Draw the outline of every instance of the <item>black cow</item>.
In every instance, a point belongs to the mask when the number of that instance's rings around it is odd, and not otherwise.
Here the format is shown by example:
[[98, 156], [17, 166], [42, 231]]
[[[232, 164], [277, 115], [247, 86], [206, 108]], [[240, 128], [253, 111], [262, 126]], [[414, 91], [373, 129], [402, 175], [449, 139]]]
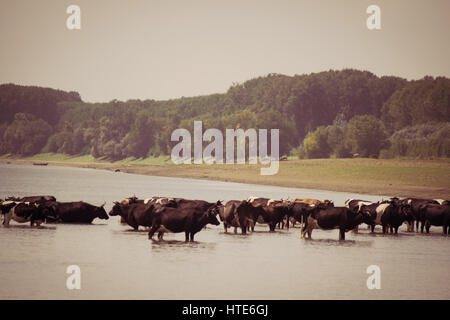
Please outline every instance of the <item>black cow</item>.
[[85, 223], [90, 224], [95, 218], [106, 219], [110, 219], [106, 212], [104, 208], [104, 204], [100, 206], [96, 206], [89, 204], [85, 202], [47, 202], [46, 205], [51, 206], [55, 213], [55, 218], [47, 218], [47, 222], [79, 223]]
[[321, 205], [317, 205], [308, 212], [304, 228], [303, 227], [301, 235], [303, 238], [307, 232], [309, 238], [311, 238], [312, 230], [318, 228], [328, 230], [338, 228], [339, 230], [339, 240], [345, 240], [345, 232], [353, 229], [361, 223], [371, 223], [371, 218], [366, 214], [362, 212], [356, 213], [345, 207], [333, 207]]
[[334, 202], [330, 200], [326, 200], [322, 201], [316, 199], [304, 198], [295, 198], [294, 200], [290, 201], [291, 203], [291, 209], [289, 209], [291, 217], [292, 225], [293, 227], [297, 221], [301, 223], [302, 226], [304, 220], [301, 220], [305, 213], [305, 209], [313, 208], [317, 205], [320, 205], [328, 207], [332, 207], [334, 206]]
[[[278, 221], [277, 224], [278, 228], [284, 229], [285, 225], [289, 230], [289, 221], [292, 216], [292, 212], [291, 208], [292, 208], [295, 202], [291, 202], [287, 200], [281, 199], [283, 200], [277, 200], [271, 199], [263, 207], [272, 217]], [[274, 213], [269, 213], [272, 211]]]
[[[294, 202], [290, 208], [291, 214], [294, 220], [294, 222], [298, 221], [300, 224], [301, 231], [303, 228], [306, 220], [309, 213], [314, 209], [316, 205], [312, 205], [307, 203], [301, 202]], [[331, 205], [329, 206], [333, 206], [335, 205]]]
[[[421, 212], [420, 207], [426, 204], [439, 204], [439, 202], [435, 200], [429, 199], [407, 198], [406, 198], [402, 200], [399, 200], [401, 204], [406, 204], [411, 206], [412, 221], [411, 222], [410, 231], [414, 231], [414, 220], [416, 223], [416, 230], [418, 233], [419, 229], [419, 223], [423, 220], [420, 216]], [[423, 226], [422, 229], [423, 231]]]
[[138, 226], [151, 227], [152, 223], [152, 213], [155, 208], [156, 207], [160, 209], [161, 205], [151, 203], [135, 202], [128, 204], [123, 204], [118, 202], [114, 202], [114, 205], [109, 213], [110, 216], [120, 216], [125, 222], [136, 230], [140, 227]]
[[438, 205], [440, 204], [424, 204], [419, 208], [421, 219], [422, 219], [421, 232], [423, 232], [424, 226], [428, 234], [431, 225], [438, 226], [443, 226], [443, 234], [450, 234], [450, 205], [448, 204]]
[[[289, 229], [289, 219], [293, 212], [289, 209], [292, 207], [292, 204], [286, 201], [282, 200], [270, 200], [263, 208], [266, 212], [266, 217], [269, 219], [264, 221], [269, 224], [271, 231], [274, 231], [277, 224], [280, 225], [281, 223], [281, 228], [284, 228], [284, 221], [287, 217], [287, 229]], [[263, 218], [264, 220], [264, 215]]]
[[362, 204], [356, 208], [350, 209], [351, 210], [356, 213], [360, 212], [364, 212], [365, 214], [369, 215], [371, 220], [368, 224], [368, 225], [371, 230], [373, 233], [376, 225], [381, 225], [381, 217], [385, 209], [388, 205], [382, 204], [381, 205], [379, 201], [375, 203], [367, 204]]
[[383, 233], [387, 233], [387, 228], [389, 227], [391, 233], [395, 232], [396, 235], [398, 232], [398, 228], [405, 222], [407, 222], [409, 226], [413, 225], [413, 217], [412, 213], [411, 206], [407, 204], [402, 204], [394, 200], [390, 204], [385, 210], [381, 218], [381, 222], [383, 229]]
[[186, 242], [190, 241], [194, 241], [195, 234], [204, 228], [208, 224], [219, 225], [220, 223], [216, 217], [220, 212], [222, 205], [220, 201], [216, 203], [209, 203], [205, 201], [195, 200], [197, 204], [185, 202], [184, 207], [178, 206], [180, 207], [174, 208], [165, 206], [153, 211], [152, 218], [152, 226], [148, 235], [151, 240], [155, 232], [159, 232], [158, 237], [160, 241], [162, 238], [162, 233], [167, 232], [175, 232], [173, 233], [185, 232], [185, 238]]

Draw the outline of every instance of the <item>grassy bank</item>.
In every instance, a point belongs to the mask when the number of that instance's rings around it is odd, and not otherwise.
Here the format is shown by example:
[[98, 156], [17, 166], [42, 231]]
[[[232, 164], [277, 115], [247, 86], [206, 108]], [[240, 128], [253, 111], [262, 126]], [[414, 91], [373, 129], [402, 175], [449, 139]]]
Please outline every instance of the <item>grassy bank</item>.
[[269, 176], [260, 176], [259, 165], [174, 165], [168, 156], [161, 156], [157, 158], [135, 159], [130, 158], [115, 162], [109, 162], [103, 159], [95, 159], [91, 156], [70, 156], [58, 154], [40, 154], [29, 158], [18, 158], [7, 156], [0, 157], [0, 162], [30, 164], [34, 162], [47, 162], [51, 165], [60, 165], [111, 170], [118, 169], [123, 172], [141, 174], [241, 182], [246, 183], [317, 189], [363, 193], [379, 195], [396, 195], [402, 197], [450, 198], [450, 159], [429, 160], [371, 159], [320, 159], [304, 160], [292, 159], [280, 162], [280, 168], [277, 175]]

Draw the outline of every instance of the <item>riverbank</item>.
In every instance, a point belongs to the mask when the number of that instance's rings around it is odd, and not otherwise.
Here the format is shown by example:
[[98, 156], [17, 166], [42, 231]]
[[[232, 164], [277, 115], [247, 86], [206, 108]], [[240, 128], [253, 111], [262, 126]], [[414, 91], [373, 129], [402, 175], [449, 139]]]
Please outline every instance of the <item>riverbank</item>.
[[78, 156], [74, 157], [57, 154], [44, 154], [26, 158], [4, 156], [0, 157], [0, 163], [28, 164], [39, 163], [47, 163], [51, 165], [67, 166], [118, 171], [126, 173], [161, 176], [227, 181], [256, 184], [313, 189], [380, 195], [393, 195], [401, 197], [417, 197], [450, 199], [450, 159], [428, 160], [371, 159], [316, 159], [306, 160], [290, 159], [286, 161], [281, 161], [278, 174], [271, 176], [260, 176], [260, 165], [174, 165], [168, 156], [162, 156], [157, 158], [135, 159], [127, 159], [115, 162], [95, 159], [90, 156]]

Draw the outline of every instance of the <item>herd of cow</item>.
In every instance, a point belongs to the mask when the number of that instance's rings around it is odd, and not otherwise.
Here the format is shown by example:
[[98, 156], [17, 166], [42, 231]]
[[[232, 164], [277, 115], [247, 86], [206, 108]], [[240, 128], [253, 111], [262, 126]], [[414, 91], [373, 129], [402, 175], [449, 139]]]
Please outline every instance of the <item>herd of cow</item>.
[[179, 198], [157, 197], [139, 199], [134, 196], [115, 203], [108, 215], [103, 206], [96, 206], [83, 202], [58, 202], [54, 196], [34, 196], [20, 198], [12, 197], [0, 202], [0, 207], [3, 218], [3, 225], [8, 227], [11, 219], [21, 223], [30, 222], [31, 226], [43, 223], [90, 223], [96, 218], [107, 219], [111, 216], [120, 216], [120, 220], [137, 230], [140, 226], [149, 228], [149, 240], [157, 233], [158, 239], [162, 240], [164, 232], [184, 233], [186, 241], [194, 241], [194, 235], [208, 224], [219, 225], [218, 217], [222, 222], [226, 233], [231, 226], [236, 234], [239, 227], [243, 235], [254, 230], [256, 223], [267, 224], [271, 231], [300, 223], [301, 236], [311, 238], [313, 229], [339, 229], [339, 239], [344, 241], [346, 232], [357, 229], [360, 224], [366, 223], [373, 233], [376, 225], [381, 225], [383, 233], [397, 233], [400, 226], [406, 222], [408, 232], [413, 232], [415, 224], [417, 230], [429, 232], [431, 225], [443, 227], [443, 235], [450, 234], [450, 201], [409, 198], [401, 199], [397, 198], [376, 202], [352, 199], [347, 200], [344, 207], [338, 207], [330, 200], [321, 201], [316, 199], [299, 198], [288, 200], [278, 200], [256, 197], [251, 197], [245, 200], [231, 200], [224, 204], [220, 201], [212, 202]]

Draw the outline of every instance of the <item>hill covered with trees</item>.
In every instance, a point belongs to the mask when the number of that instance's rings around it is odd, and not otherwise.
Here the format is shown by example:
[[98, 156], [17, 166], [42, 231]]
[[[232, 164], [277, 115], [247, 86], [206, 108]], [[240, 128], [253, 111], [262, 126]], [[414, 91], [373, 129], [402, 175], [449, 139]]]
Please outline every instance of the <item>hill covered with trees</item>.
[[79, 94], [46, 88], [20, 86], [11, 84], [0, 85], [0, 154], [32, 155], [41, 152], [55, 152], [73, 155], [87, 154], [112, 160], [117, 160], [129, 157], [140, 158], [170, 153], [171, 148], [170, 135], [175, 128], [185, 128], [193, 132], [193, 120], [203, 120], [203, 129], [218, 128], [224, 132], [226, 128], [280, 128], [280, 154], [295, 154], [303, 158], [350, 157], [356, 153], [364, 157], [392, 157], [401, 156], [425, 158], [450, 157], [450, 79], [442, 77], [426, 77], [419, 80], [409, 81], [396, 77], [378, 77], [369, 72], [349, 69], [291, 76], [271, 74], [231, 86], [226, 93], [176, 99], [163, 101], [145, 100], [112, 101], [103, 103], [87, 103], [82, 101]]

